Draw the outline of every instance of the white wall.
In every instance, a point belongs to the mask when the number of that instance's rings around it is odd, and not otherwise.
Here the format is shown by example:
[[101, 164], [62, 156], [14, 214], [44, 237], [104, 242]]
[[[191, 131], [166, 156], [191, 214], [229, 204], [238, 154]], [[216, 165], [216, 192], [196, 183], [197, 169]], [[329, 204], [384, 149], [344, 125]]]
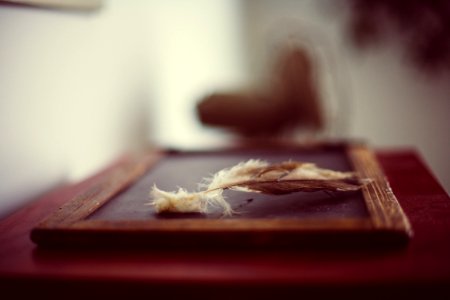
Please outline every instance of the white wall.
[[155, 100], [153, 107], [158, 113], [154, 115], [154, 134], [151, 139], [160, 144], [171, 145], [179, 147], [191, 147], [212, 139], [216, 136], [205, 131], [197, 121], [195, 111], [195, 104], [201, 97], [218, 89], [238, 86], [245, 77], [245, 65], [242, 59], [243, 46], [241, 40], [242, 20], [240, 14], [240, 2], [233, 0], [214, 1], [206, 0], [189, 1], [182, 0], [160, 1], [153, 5], [148, 23], [152, 30], [148, 39], [153, 41], [151, 49], [151, 71], [158, 73], [153, 75]]
[[0, 135], [2, 143], [0, 150], [0, 193], [1, 211], [7, 212], [27, 199], [47, 189], [63, 180], [83, 177], [110, 161], [131, 143], [136, 143], [136, 128], [139, 124], [128, 122], [145, 104], [140, 101], [148, 101], [149, 88], [145, 79], [147, 70], [144, 62], [145, 44], [140, 39], [144, 34], [139, 22], [140, 5], [125, 5], [118, 1], [113, 3], [107, 3], [99, 13], [77, 13], [18, 7], [0, 6]]
[[233, 84], [241, 72], [239, 33], [240, 27], [238, 1], [212, 1], [206, 0], [186, 1], [104, 0], [101, 10], [86, 13], [6, 6], [0, 6], [0, 136], [2, 143], [0, 150], [0, 216], [32, 197], [65, 180], [78, 180], [96, 171], [124, 152], [142, 147], [149, 141], [167, 144], [197, 143], [202, 133], [194, 118], [193, 103], [206, 92], [220, 85]]

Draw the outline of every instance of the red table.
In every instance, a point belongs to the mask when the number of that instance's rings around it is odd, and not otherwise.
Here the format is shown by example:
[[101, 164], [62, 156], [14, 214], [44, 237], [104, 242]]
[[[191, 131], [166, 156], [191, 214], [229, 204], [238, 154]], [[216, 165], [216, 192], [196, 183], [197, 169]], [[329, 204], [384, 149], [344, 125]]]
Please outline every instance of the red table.
[[412, 223], [414, 236], [407, 247], [394, 249], [330, 249], [226, 251], [160, 250], [73, 250], [38, 249], [29, 238], [30, 229], [52, 211], [110, 171], [113, 167], [80, 183], [61, 187], [43, 196], [0, 222], [0, 295], [8, 294], [37, 296], [41, 294], [60, 299], [100, 296], [127, 297], [134, 294], [149, 297], [156, 295], [168, 296], [220, 298], [272, 298], [301, 297], [305, 296], [341, 298], [364, 297], [364, 299], [409, 296], [437, 296], [450, 291], [450, 199], [415, 152], [408, 150], [385, 150], [377, 152], [377, 156], [398, 199]]

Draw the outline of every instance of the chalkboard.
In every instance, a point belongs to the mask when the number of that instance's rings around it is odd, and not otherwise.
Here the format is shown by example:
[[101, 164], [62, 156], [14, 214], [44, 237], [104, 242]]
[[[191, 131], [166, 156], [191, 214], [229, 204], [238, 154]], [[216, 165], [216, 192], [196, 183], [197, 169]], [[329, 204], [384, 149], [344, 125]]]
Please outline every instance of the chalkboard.
[[[340, 144], [323, 144], [311, 146], [289, 145], [246, 147], [209, 151], [153, 151], [140, 157], [131, 159], [102, 181], [67, 203], [33, 230], [31, 237], [38, 245], [99, 245], [120, 246], [127, 245], [174, 246], [307, 246], [313, 241], [339, 243], [364, 239], [374, 241], [381, 237], [386, 243], [407, 241], [412, 233], [408, 220], [391, 190], [372, 152], [365, 145], [344, 143]], [[235, 212], [232, 216], [223, 216], [219, 208], [213, 209], [206, 214], [194, 213], [157, 214], [148, 204], [150, 188], [155, 184], [161, 189], [170, 191], [182, 187], [194, 192], [202, 179], [220, 170], [251, 158], [264, 160], [274, 163], [291, 160], [317, 163], [319, 167], [342, 171], [354, 171], [364, 178], [370, 178], [371, 182], [358, 191], [333, 193], [317, 192], [301, 192], [284, 195], [271, 195], [226, 191], [225, 196]]]

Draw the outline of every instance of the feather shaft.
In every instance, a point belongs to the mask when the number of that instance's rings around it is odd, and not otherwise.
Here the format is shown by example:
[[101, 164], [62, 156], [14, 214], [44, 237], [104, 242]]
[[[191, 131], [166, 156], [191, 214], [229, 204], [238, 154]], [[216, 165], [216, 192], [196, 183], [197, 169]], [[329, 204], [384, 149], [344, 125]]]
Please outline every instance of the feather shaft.
[[154, 185], [150, 193], [152, 200], [150, 204], [154, 206], [157, 213], [164, 212], [192, 212], [207, 213], [209, 206], [219, 206], [223, 211], [223, 215], [230, 215], [234, 212], [223, 196], [223, 191], [228, 189], [246, 192], [255, 192], [276, 195], [280, 195], [298, 192], [313, 192], [317, 191], [338, 192], [345, 192], [358, 190], [369, 181], [360, 179], [354, 172], [342, 172], [319, 168], [312, 163], [289, 161], [276, 164], [270, 164], [264, 161], [252, 159], [246, 162], [242, 162], [233, 167], [221, 170], [211, 177], [204, 180], [201, 191], [190, 193], [181, 188], [176, 192], [168, 192], [160, 190]]

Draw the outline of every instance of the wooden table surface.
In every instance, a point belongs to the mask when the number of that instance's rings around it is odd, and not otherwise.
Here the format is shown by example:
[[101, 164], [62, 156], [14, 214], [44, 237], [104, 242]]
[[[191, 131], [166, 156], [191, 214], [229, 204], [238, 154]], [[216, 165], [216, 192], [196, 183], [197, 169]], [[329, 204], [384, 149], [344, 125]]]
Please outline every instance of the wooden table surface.
[[342, 298], [395, 298], [403, 296], [437, 296], [450, 291], [450, 201], [449, 197], [417, 154], [409, 150], [384, 150], [377, 152], [377, 156], [387, 176], [393, 190], [412, 224], [415, 235], [406, 247], [393, 249], [376, 248], [349, 249], [343, 248], [335, 249], [231, 250], [195, 250], [133, 249], [123, 250], [41, 249], [32, 243], [29, 237], [30, 230], [43, 218], [64, 203], [111, 171], [112, 167], [80, 183], [60, 187], [37, 199], [0, 222], [0, 293], [19, 295], [45, 295], [50, 298], [85, 298], [91, 296], [128, 297], [133, 294], [152, 296], [156, 295], [222, 299], [235, 298], [279, 298], [307, 296]]

